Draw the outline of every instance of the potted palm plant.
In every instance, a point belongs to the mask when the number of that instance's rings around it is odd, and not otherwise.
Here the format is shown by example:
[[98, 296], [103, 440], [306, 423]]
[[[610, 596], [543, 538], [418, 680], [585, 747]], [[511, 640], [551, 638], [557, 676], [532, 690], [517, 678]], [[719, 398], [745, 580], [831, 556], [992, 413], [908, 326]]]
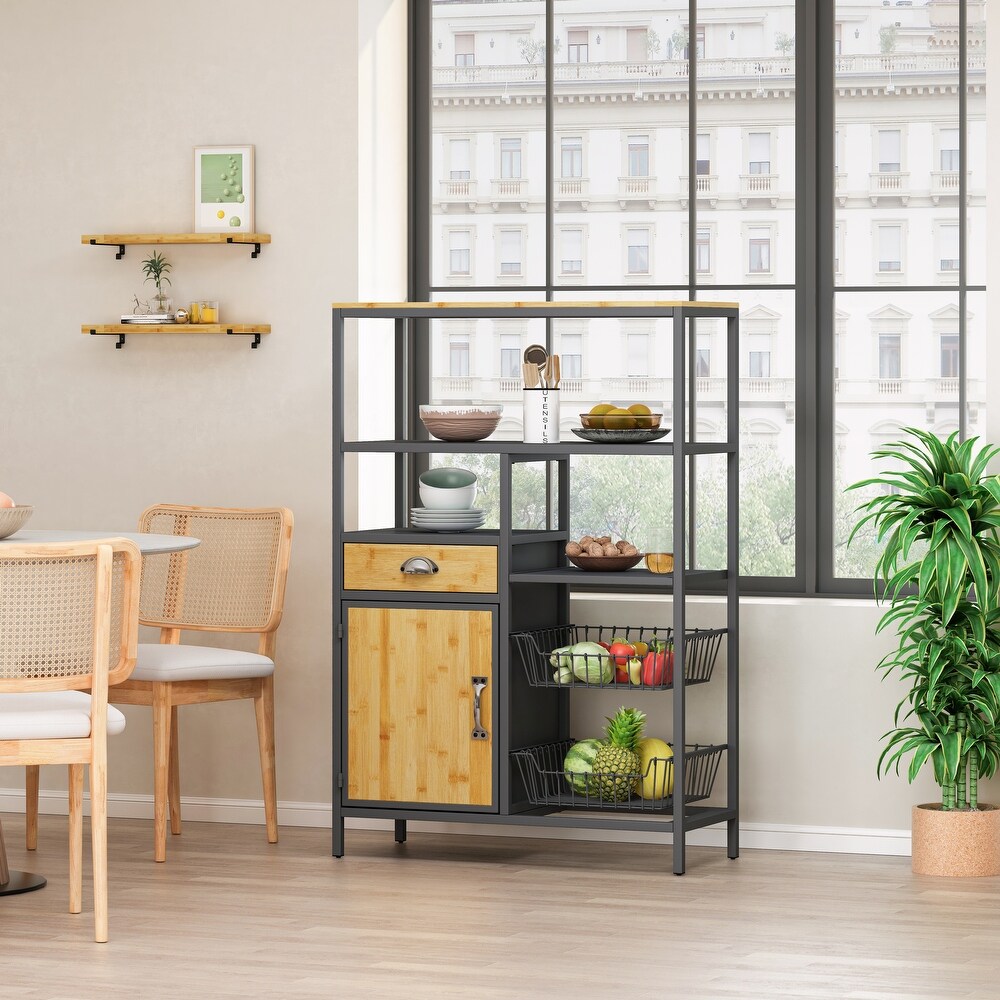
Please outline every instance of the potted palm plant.
[[156, 305], [155, 312], [159, 314], [166, 314], [170, 311], [171, 302], [164, 290], [163, 286], [172, 284], [167, 274], [173, 268], [163, 255], [155, 251], [151, 256], [143, 260], [142, 267], [146, 282], [151, 281], [155, 282], [156, 292], [154, 299]]
[[1000, 808], [978, 801], [978, 779], [994, 775], [1000, 759], [1000, 477], [986, 474], [986, 466], [1000, 451], [991, 445], [977, 450], [975, 438], [960, 442], [957, 432], [944, 440], [927, 431], [906, 427], [904, 438], [872, 453], [874, 458], [891, 460], [898, 467], [852, 485], [849, 490], [876, 487], [883, 491], [861, 505], [851, 539], [866, 525], [874, 526], [881, 550], [874, 572], [877, 601], [888, 605], [876, 631], [895, 627], [899, 644], [877, 666], [883, 677], [896, 676], [909, 687], [897, 708], [878, 763], [879, 777], [908, 760], [907, 776], [911, 783], [928, 762], [941, 791], [941, 801], [912, 807], [912, 866], [917, 874], [960, 875], [1000, 875]]

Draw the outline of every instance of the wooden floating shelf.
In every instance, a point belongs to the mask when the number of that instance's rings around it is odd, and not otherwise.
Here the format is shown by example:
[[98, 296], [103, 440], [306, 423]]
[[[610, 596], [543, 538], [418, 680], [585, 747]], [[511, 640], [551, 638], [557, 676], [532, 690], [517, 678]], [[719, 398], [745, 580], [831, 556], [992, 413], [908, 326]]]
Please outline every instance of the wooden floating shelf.
[[81, 237], [81, 243], [88, 245], [171, 245], [194, 244], [267, 244], [272, 242], [270, 234], [258, 233], [235, 232], [229, 233], [115, 234], [86, 234]]
[[140, 334], [194, 335], [205, 334], [246, 335], [252, 337], [251, 348], [258, 348], [261, 335], [271, 334], [270, 324], [127, 324], [120, 323], [99, 325], [93, 324], [85, 324], [80, 328], [83, 334], [98, 336], [114, 336], [118, 337], [116, 349], [124, 346], [126, 336]]

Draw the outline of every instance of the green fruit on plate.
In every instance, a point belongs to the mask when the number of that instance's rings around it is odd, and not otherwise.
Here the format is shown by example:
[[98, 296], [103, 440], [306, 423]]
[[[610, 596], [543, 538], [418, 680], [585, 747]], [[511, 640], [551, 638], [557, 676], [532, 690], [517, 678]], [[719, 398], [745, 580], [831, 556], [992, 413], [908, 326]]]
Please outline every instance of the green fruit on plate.
[[640, 759], [640, 772], [642, 776], [636, 789], [641, 798], [647, 800], [658, 800], [670, 796], [673, 791], [673, 766], [669, 762], [673, 756], [672, 748], [664, 741], [657, 738], [645, 738], [639, 741], [638, 751]]

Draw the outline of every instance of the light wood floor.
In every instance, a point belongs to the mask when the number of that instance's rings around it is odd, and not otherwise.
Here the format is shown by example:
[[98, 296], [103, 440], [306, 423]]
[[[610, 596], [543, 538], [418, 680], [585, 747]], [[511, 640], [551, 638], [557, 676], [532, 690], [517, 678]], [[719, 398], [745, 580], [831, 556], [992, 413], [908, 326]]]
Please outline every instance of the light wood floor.
[[186, 823], [183, 837], [170, 839], [166, 865], [153, 864], [151, 823], [112, 819], [110, 826], [110, 944], [93, 944], [89, 860], [84, 875], [84, 914], [68, 915], [65, 819], [43, 815], [37, 855], [23, 850], [23, 817], [3, 817], [11, 867], [44, 873], [50, 884], [40, 892], [0, 899], [0, 997], [21, 1000], [104, 1000], [108, 998], [331, 998], [580, 1000], [777, 1000], [781, 998], [835, 998], [839, 1000], [996, 1000], [1000, 993], [1000, 880], [937, 880], [912, 876], [907, 859], [749, 851], [733, 863], [718, 849], [689, 849], [687, 876], [670, 875], [669, 852], [655, 846], [411, 834], [407, 845], [395, 845], [390, 832], [347, 831], [347, 858], [331, 859], [327, 831], [282, 828], [280, 845], [268, 847], [262, 827]]

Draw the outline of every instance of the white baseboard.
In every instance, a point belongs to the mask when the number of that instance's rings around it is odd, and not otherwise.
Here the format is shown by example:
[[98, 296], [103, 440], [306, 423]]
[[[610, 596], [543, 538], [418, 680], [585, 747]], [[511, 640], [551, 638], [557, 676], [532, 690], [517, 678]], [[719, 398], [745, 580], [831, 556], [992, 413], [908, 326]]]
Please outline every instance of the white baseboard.
[[[895, 856], [910, 856], [910, 832], [906, 830], [745, 823], [740, 826], [740, 849], [755, 849]], [[413, 831], [469, 835], [670, 844], [670, 835], [654, 832], [527, 827], [513, 822], [496, 826], [447, 822], [412, 822]], [[191, 821], [264, 825], [262, 800], [254, 800], [183, 797], [182, 810], [184, 818]], [[280, 825], [329, 829], [332, 821], [332, 807], [330, 803], [278, 802]], [[153, 819], [152, 795], [109, 793], [109, 817]], [[65, 815], [67, 811], [66, 792], [41, 790], [38, 808], [43, 815]], [[694, 831], [688, 835], [688, 845], [726, 847], [726, 833], [722, 826]], [[24, 789], [0, 788], [0, 812], [24, 813]], [[345, 822], [349, 829], [392, 829], [392, 820], [352, 819]]]

